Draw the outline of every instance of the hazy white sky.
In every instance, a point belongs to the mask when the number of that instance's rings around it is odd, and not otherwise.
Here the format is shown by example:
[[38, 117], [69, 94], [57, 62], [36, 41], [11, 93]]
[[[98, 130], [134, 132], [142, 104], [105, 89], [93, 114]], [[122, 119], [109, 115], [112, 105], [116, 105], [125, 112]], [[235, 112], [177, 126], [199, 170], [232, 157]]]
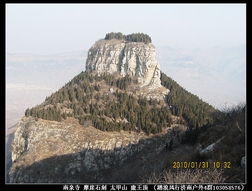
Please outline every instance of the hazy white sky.
[[23, 53], [46, 54], [79, 50], [86, 50], [97, 40], [104, 37], [107, 32], [122, 32], [126, 34], [137, 32], [144, 32], [151, 36], [155, 46], [169, 46], [195, 48], [215, 46], [245, 44], [246, 32], [246, 4], [97, 4], [6, 4], [6, 50], [10, 53]]
[[[104, 37], [107, 32], [120, 32], [127, 34], [138, 32], [142, 32], [150, 35], [157, 50], [157, 55], [163, 71], [187, 89], [210, 103], [220, 107], [226, 102], [230, 104], [246, 100], [246, 4], [6, 4], [6, 50], [8, 54], [7, 59], [7, 82], [12, 89], [29, 89], [43, 88], [55, 88], [54, 84], [58, 83], [57, 87], [62, 86], [67, 81], [84, 69], [85, 60], [82, 54], [89, 49], [94, 42]], [[52, 59], [48, 64], [45, 59], [58, 52], [61, 61]], [[73, 60], [65, 63], [68, 52]], [[36, 54], [34, 63], [28, 61], [33, 58]], [[18, 58], [19, 62], [9, 62], [14, 59]], [[185, 59], [191, 61], [192, 65], [188, 65]], [[60, 63], [62, 70], [58, 69]], [[73, 55], [71, 53], [78, 52]]]

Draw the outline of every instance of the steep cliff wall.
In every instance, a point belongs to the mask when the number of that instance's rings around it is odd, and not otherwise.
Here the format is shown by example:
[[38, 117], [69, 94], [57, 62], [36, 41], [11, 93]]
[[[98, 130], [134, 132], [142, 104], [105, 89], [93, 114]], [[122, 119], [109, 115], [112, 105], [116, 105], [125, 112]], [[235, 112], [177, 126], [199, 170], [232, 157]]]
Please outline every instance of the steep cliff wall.
[[155, 47], [150, 43], [147, 44], [142, 42], [128, 42], [121, 40], [114, 39], [110, 40], [99, 40], [89, 49], [86, 64], [86, 71], [91, 72], [95, 72], [99, 74], [105, 73], [109, 73], [111, 74], [116, 72], [123, 76], [128, 75], [137, 78], [139, 83], [143, 86], [149, 86], [157, 88], [161, 87], [160, 74], [160, 68], [158, 63], [156, 57]]

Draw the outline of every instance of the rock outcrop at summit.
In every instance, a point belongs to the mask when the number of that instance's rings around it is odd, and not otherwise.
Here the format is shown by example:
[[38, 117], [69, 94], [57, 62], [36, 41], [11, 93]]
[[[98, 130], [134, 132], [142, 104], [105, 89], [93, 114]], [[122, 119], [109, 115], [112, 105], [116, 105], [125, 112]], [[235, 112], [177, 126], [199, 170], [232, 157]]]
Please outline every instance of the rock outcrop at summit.
[[161, 87], [160, 74], [160, 68], [156, 58], [155, 46], [151, 43], [137, 42], [130, 42], [122, 40], [114, 39], [109, 40], [99, 40], [89, 49], [86, 64], [86, 72], [93, 72], [98, 74], [107, 73], [111, 74], [118, 73], [122, 76], [128, 75], [132, 77], [136, 77], [141, 87], [146, 86], [150, 88], [157, 88]]

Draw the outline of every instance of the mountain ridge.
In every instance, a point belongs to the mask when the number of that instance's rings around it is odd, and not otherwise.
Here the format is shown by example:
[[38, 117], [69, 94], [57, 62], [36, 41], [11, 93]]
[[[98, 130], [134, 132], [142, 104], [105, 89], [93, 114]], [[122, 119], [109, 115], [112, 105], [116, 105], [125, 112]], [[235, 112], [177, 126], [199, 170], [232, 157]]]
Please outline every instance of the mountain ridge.
[[[58, 182], [60, 177], [53, 177], [60, 172], [64, 174], [61, 180], [66, 180], [67, 175], [71, 176], [70, 180], [82, 170], [95, 176], [102, 168], [105, 163], [96, 159], [103, 156], [103, 152], [93, 147], [86, 146], [99, 144], [102, 148], [102, 144], [98, 143], [96, 135], [105, 133], [109, 136], [115, 134], [121, 137], [109, 149], [109, 158], [107, 158], [108, 169], [123, 165], [123, 163], [113, 163], [113, 160], [119, 161], [127, 161], [134, 155], [149, 147], [154, 149], [155, 140], [158, 148], [151, 157], [164, 151], [166, 142], [172, 141], [175, 146], [192, 139], [188, 133], [203, 126], [209, 126], [212, 122], [212, 115], [216, 110], [211, 106], [187, 91], [170, 78], [160, 71], [158, 63], [155, 57], [155, 50], [148, 50], [140, 48], [139, 52], [135, 51], [139, 46], [148, 47], [152, 45], [141, 42], [127, 42], [130, 46], [127, 52], [122, 53], [132, 55], [125, 58], [125, 69], [126, 73], [122, 75], [116, 66], [121, 64], [120, 58], [121, 48], [116, 54], [108, 42], [112, 41], [118, 46], [118, 40], [105, 40], [110, 48], [102, 50], [95, 46], [88, 55], [86, 67], [89, 68], [93, 65], [100, 65], [102, 59], [107, 67], [97, 67], [100, 72], [96, 73], [96, 67], [87, 71], [82, 72], [40, 104], [25, 111], [25, 116], [17, 126], [12, 147], [12, 156], [13, 164], [10, 173], [10, 182]], [[44, 161], [57, 162], [57, 155], [66, 155], [66, 152], [58, 152], [64, 144], [73, 153], [68, 160], [72, 161], [67, 166], [67, 162], [56, 164], [49, 177], [40, 170], [35, 177], [36, 172], [35, 167], [41, 169], [45, 163], [37, 163], [37, 159]], [[126, 134], [132, 138], [131, 142], [136, 142], [136, 147], [130, 147], [120, 144], [120, 151], [117, 150], [117, 142], [128, 142]], [[95, 161], [97, 172], [93, 173], [88, 166]], [[80, 137], [86, 137], [90, 132], [97, 132], [92, 134], [89, 143]], [[137, 65], [137, 58], [142, 56], [144, 61], [138, 63], [138, 68], [128, 69]], [[117, 55], [114, 59], [109, 59], [111, 52]], [[74, 138], [76, 139], [72, 145], [67, 143]], [[93, 178], [98, 181], [103, 181], [102, 177]], [[151, 138], [161, 135], [159, 140]], [[171, 132], [177, 135], [171, 139]], [[114, 70], [109, 72], [111, 63]], [[118, 153], [123, 153], [124, 160]], [[151, 83], [154, 78], [157, 83]], [[42, 141], [45, 145], [37, 144]], [[145, 81], [146, 76], [151, 76]], [[67, 134], [71, 137], [68, 141]], [[43, 152], [40, 148], [46, 148]], [[142, 70], [137, 71], [140, 66]], [[48, 155], [52, 150], [53, 154]], [[73, 154], [80, 151], [80, 154]], [[143, 142], [139, 144], [141, 138]], [[40, 150], [37, 154], [35, 150]]]

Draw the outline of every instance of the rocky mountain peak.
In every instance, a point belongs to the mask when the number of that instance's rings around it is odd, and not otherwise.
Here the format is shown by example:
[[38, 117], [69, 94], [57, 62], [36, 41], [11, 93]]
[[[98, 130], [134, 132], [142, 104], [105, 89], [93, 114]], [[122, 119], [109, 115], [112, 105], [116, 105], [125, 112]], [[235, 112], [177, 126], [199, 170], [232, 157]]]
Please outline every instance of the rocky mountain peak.
[[[173, 80], [160, 71], [154, 47], [149, 36], [142, 34], [123, 35], [119, 33], [111, 33], [102, 40], [97, 41], [88, 52], [86, 71], [79, 74], [57, 91], [45, 99], [43, 103], [25, 111], [25, 115], [16, 126], [11, 147], [11, 153], [12, 165], [9, 172], [9, 183], [46, 183], [117, 182], [130, 182], [143, 180], [142, 174], [149, 174], [166, 166], [168, 158], [172, 158], [169, 149], [179, 147], [181, 142], [194, 143], [196, 135], [190, 133], [198, 132], [198, 128], [207, 126], [212, 123], [215, 109], [181, 87]], [[180, 156], [173, 152], [177, 158], [186, 156], [183, 148]], [[106, 74], [119, 74], [117, 75], [101, 75]], [[167, 95], [167, 100], [163, 98]]]

